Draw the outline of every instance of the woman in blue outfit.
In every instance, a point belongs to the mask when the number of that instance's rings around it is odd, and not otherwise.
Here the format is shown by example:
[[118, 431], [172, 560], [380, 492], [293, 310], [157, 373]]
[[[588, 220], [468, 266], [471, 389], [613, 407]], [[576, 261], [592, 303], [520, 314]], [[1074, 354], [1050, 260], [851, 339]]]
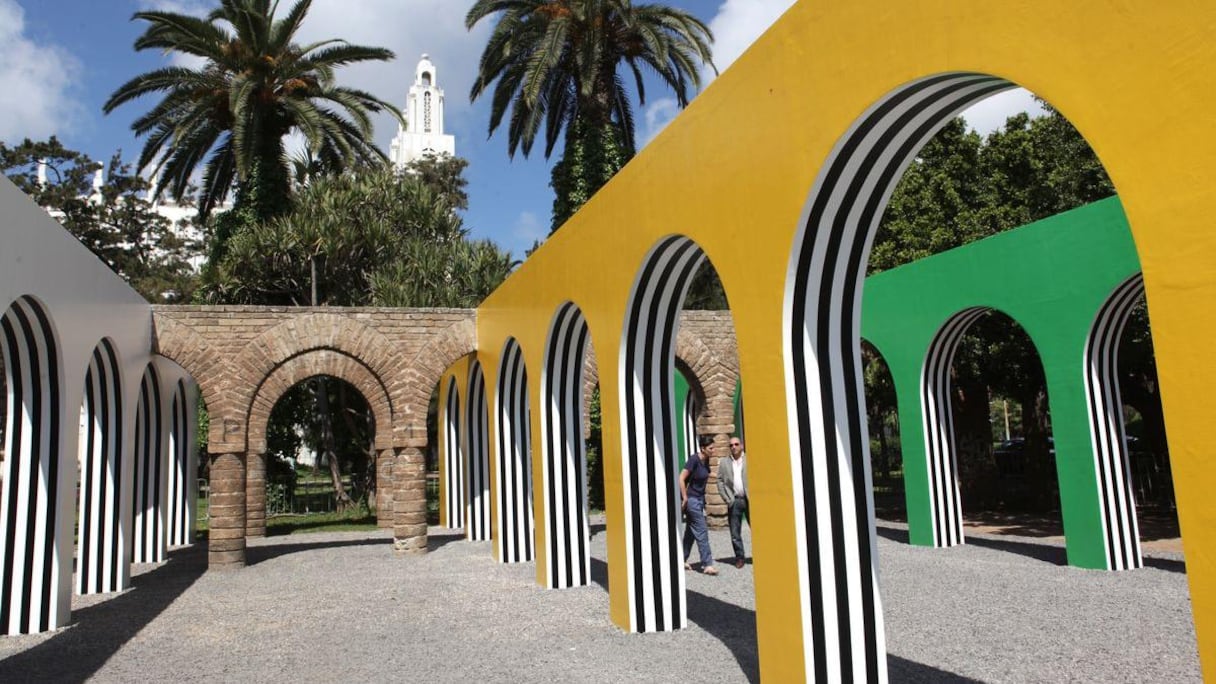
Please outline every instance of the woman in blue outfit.
[[709, 464], [710, 452], [714, 439], [712, 435], [700, 435], [698, 441], [701, 452], [690, 455], [679, 477], [682, 505], [686, 518], [686, 525], [683, 537], [683, 547], [686, 569], [691, 569], [688, 559], [695, 539], [701, 558], [701, 572], [712, 576], [718, 574], [709, 544], [705, 512], [705, 491], [710, 472]]

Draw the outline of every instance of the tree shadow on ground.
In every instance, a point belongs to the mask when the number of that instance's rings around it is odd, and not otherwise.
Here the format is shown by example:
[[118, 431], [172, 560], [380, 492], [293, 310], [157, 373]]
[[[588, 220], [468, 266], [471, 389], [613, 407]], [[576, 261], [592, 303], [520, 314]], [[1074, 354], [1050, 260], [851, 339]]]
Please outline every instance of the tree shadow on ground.
[[0, 681], [34, 681], [83, 682], [91, 677], [126, 643], [151, 622], [182, 594], [207, 570], [207, 547], [204, 543], [168, 552], [169, 561], [156, 568], [133, 577], [131, 589], [101, 602], [73, 611], [71, 626], [65, 628], [38, 645], [0, 661]]
[[[759, 681], [759, 668], [755, 611], [689, 589], [687, 594], [688, 620], [724, 644], [735, 658], [743, 675], [752, 683]], [[905, 682], [929, 682], [966, 683], [979, 681], [964, 677], [927, 665], [892, 655], [887, 655], [890, 681]], [[607, 564], [600, 559], [591, 558], [591, 580], [607, 590]]]
[[246, 547], [246, 565], [255, 565], [282, 556], [294, 553], [325, 548], [331, 548], [382, 545], [391, 548], [392, 538], [375, 537], [350, 540], [319, 540], [310, 542], [304, 541], [286, 544], [271, 544]]
[[[1012, 553], [1059, 566], [1067, 565], [1067, 553], [1065, 547], [1054, 544], [1025, 542], [985, 537], [972, 534], [966, 536], [965, 544]], [[1147, 556], [1143, 560], [1145, 566], [1171, 572], [1185, 573], [1185, 561]], [[905, 529], [878, 526], [876, 530], [878, 535], [887, 539], [905, 544], [909, 544], [909, 532]]]
[[428, 544], [427, 548], [428, 552], [435, 551], [447, 545], [455, 542], [466, 541], [465, 531], [457, 529], [439, 528], [439, 531], [428, 531]]
[[[332, 527], [334, 531], [372, 531], [378, 528], [376, 519], [374, 515], [340, 520], [310, 520], [306, 518], [296, 519], [281, 517], [268, 521], [266, 536], [284, 536], [303, 531], [325, 531], [325, 527]], [[364, 530], [355, 526], [365, 526]]]

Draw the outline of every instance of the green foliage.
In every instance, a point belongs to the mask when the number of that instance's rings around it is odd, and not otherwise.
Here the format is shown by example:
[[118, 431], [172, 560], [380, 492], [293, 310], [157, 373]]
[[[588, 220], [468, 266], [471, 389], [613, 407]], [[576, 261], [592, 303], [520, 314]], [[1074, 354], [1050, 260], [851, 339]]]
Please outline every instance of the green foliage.
[[137, 51], [149, 49], [202, 60], [199, 67], [168, 66], [135, 77], [115, 90], [103, 107], [106, 113], [146, 95], [161, 95], [163, 99], [131, 124], [136, 136], [147, 138], [137, 166], [142, 169], [152, 165], [164, 188], [180, 199], [186, 194], [197, 166], [204, 168], [199, 198], [200, 215], [205, 216], [226, 197], [235, 181], [243, 187], [236, 204], [249, 206], [259, 220], [275, 216], [286, 209], [284, 201], [291, 191], [283, 138], [292, 131], [303, 135], [310, 153], [331, 169], [351, 168], [386, 159], [372, 140], [371, 114], [384, 110], [400, 118], [396, 108], [364, 91], [336, 85], [335, 69], [359, 62], [392, 60], [390, 50], [349, 44], [341, 40], [326, 40], [302, 46], [293, 42], [311, 4], [309, 0], [299, 0], [284, 14], [276, 16], [278, 5], [267, 0], [223, 0], [205, 18], [165, 11], [138, 11], [133, 18], [149, 24], [134, 46]]
[[589, 508], [593, 510], [605, 510], [604, 469], [602, 446], [602, 414], [599, 385], [597, 384], [593, 389], [590, 401], [589, 416], [589, 436], [586, 442], [587, 464], [587, 487]]
[[556, 231], [567, 220], [628, 161], [632, 154], [626, 149], [618, 128], [611, 125], [595, 127], [581, 121], [575, 121], [569, 127], [565, 149], [562, 158], [552, 167], [550, 184], [555, 194], [552, 211], [550, 234]]
[[729, 310], [729, 305], [726, 293], [718, 275], [711, 263], [707, 258], [694, 276], [683, 304], [683, 310]]
[[212, 300], [239, 303], [309, 305], [315, 272], [317, 304], [340, 306], [475, 306], [506, 277], [513, 265], [508, 254], [500, 252], [492, 243], [468, 241], [461, 220], [443, 196], [418, 177], [386, 168], [319, 179], [302, 190], [291, 213], [260, 225], [256, 230], [243, 230], [231, 238], [226, 255], [216, 268], [214, 288], [207, 294]]
[[[1048, 107], [1048, 115], [1032, 119], [1024, 113], [1009, 118], [1004, 127], [984, 138], [968, 130], [962, 118], [949, 122], [920, 152], [895, 189], [878, 230], [867, 270], [875, 273], [944, 251], [1110, 196], [1115, 190], [1092, 149], [1065, 118]], [[961, 342], [952, 367], [952, 400], [961, 470], [970, 481], [995, 476], [991, 450], [994, 427], [989, 400], [1008, 401], [1017, 420], [1013, 432], [1025, 438], [1031, 478], [1042, 482], [1028, 486], [1024, 505], [1046, 510], [1058, 504], [1049, 481], [1054, 481], [1047, 440], [1050, 430], [1045, 378], [1036, 350], [1018, 325], [1003, 315], [991, 313], [976, 322]], [[1139, 313], [1129, 323], [1123, 342], [1129, 353], [1121, 356], [1122, 389], [1126, 402], [1145, 406], [1147, 425], [1160, 410], [1146, 316]], [[868, 365], [864, 376], [871, 424], [884, 424], [896, 412], [893, 392]], [[970, 507], [1000, 497], [1000, 487], [981, 483], [963, 495]], [[1163, 425], [1158, 448], [1164, 449]], [[1003, 433], [1003, 408], [999, 427]]]
[[975, 241], [1115, 194], [1113, 186], [1092, 149], [1065, 118], [1050, 108], [1048, 115], [1031, 119], [1025, 112], [1009, 118], [1004, 127], [984, 139], [968, 130], [962, 118], [954, 119], [926, 144], [896, 187], [881, 221], [867, 269], [872, 274]]
[[444, 199], [448, 205], [457, 210], [463, 211], [468, 209], [467, 181], [463, 174], [468, 165], [468, 160], [445, 153], [437, 155], [429, 153], [405, 165], [406, 172], [416, 177]]
[[[117, 154], [109, 162], [109, 172], [99, 190], [93, 187], [94, 172], [100, 166], [83, 153], [64, 148], [54, 136], [46, 141], [25, 140], [14, 147], [0, 143], [0, 168], [15, 184], [56, 217], [65, 228], [145, 298], [154, 303], [189, 301], [197, 282], [189, 260], [200, 252], [202, 246], [176, 234], [169, 220], [157, 214], [147, 200], [148, 182], [133, 173]], [[45, 162], [46, 184], [40, 184], [38, 180], [39, 159]]]
[[518, 149], [527, 157], [543, 125], [546, 157], [550, 157], [563, 133], [569, 165], [554, 171], [552, 181], [556, 194], [553, 223], [554, 230], [634, 155], [636, 147], [633, 105], [626, 83], [631, 75], [640, 105], [647, 101], [641, 71], [649, 68], [672, 92], [682, 108], [700, 86], [699, 66], [711, 63], [712, 34], [705, 24], [687, 12], [656, 4], [633, 3], [625, 0], [478, 0], [466, 15], [468, 28], [493, 15], [498, 18], [482, 56], [470, 97], [472, 101], [492, 89], [490, 135], [507, 119], [508, 152], [513, 157]]

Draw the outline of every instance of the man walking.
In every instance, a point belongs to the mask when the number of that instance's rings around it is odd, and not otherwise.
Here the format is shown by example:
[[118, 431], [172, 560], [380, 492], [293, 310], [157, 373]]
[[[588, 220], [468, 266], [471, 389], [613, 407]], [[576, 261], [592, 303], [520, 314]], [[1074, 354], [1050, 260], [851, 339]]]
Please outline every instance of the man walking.
[[728, 517], [731, 539], [735, 556], [735, 567], [743, 568], [745, 561], [745, 552], [741, 535], [742, 522], [748, 511], [748, 503], [746, 477], [746, 457], [741, 439], [733, 436], [730, 440], [730, 460], [720, 460], [717, 483], [719, 494], [728, 506]]

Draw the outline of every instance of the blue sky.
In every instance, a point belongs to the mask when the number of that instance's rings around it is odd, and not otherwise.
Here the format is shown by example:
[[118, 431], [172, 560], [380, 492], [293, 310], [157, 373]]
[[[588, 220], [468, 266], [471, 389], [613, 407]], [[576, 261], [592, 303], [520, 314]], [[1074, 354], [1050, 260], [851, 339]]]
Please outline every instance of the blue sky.
[[[438, 85], [445, 90], [446, 132], [455, 135], [458, 155], [468, 159], [470, 206], [464, 221], [475, 237], [491, 238], [520, 258], [533, 241], [547, 234], [552, 197], [548, 184], [551, 161], [544, 160], [539, 144], [530, 159], [508, 157], [505, 136], [500, 132], [487, 139], [488, 107], [484, 99], [470, 105], [468, 94], [490, 25], [486, 22], [467, 32], [462, 21], [470, 2], [459, 0], [316, 0], [300, 33], [303, 41], [340, 37], [355, 43], [391, 48], [398, 56], [394, 63], [352, 66], [338, 74], [342, 83], [367, 90], [401, 107], [420, 55], [427, 52], [437, 67]], [[6, 105], [0, 109], [0, 140], [11, 143], [56, 135], [68, 146], [103, 161], [120, 148], [126, 160], [134, 160], [143, 144], [129, 132], [130, 123], [145, 107], [130, 104], [105, 117], [101, 105], [114, 89], [134, 75], [165, 65], [170, 58], [155, 52], [136, 53], [131, 46], [145, 25], [129, 20], [134, 12], [148, 8], [201, 14], [215, 2], [201, 0], [0, 0], [0, 91], [5, 93]], [[685, 9], [710, 24], [715, 36], [715, 63], [723, 70], [791, 4], [793, 0], [666, 0], [666, 4]], [[658, 83], [647, 87], [650, 98], [637, 114], [639, 140], [647, 141], [679, 112]], [[1029, 97], [1023, 92], [983, 103], [966, 118], [983, 133], [998, 126], [1008, 114], [1028, 107]], [[397, 125], [385, 115], [377, 120], [375, 140], [386, 151]]]

